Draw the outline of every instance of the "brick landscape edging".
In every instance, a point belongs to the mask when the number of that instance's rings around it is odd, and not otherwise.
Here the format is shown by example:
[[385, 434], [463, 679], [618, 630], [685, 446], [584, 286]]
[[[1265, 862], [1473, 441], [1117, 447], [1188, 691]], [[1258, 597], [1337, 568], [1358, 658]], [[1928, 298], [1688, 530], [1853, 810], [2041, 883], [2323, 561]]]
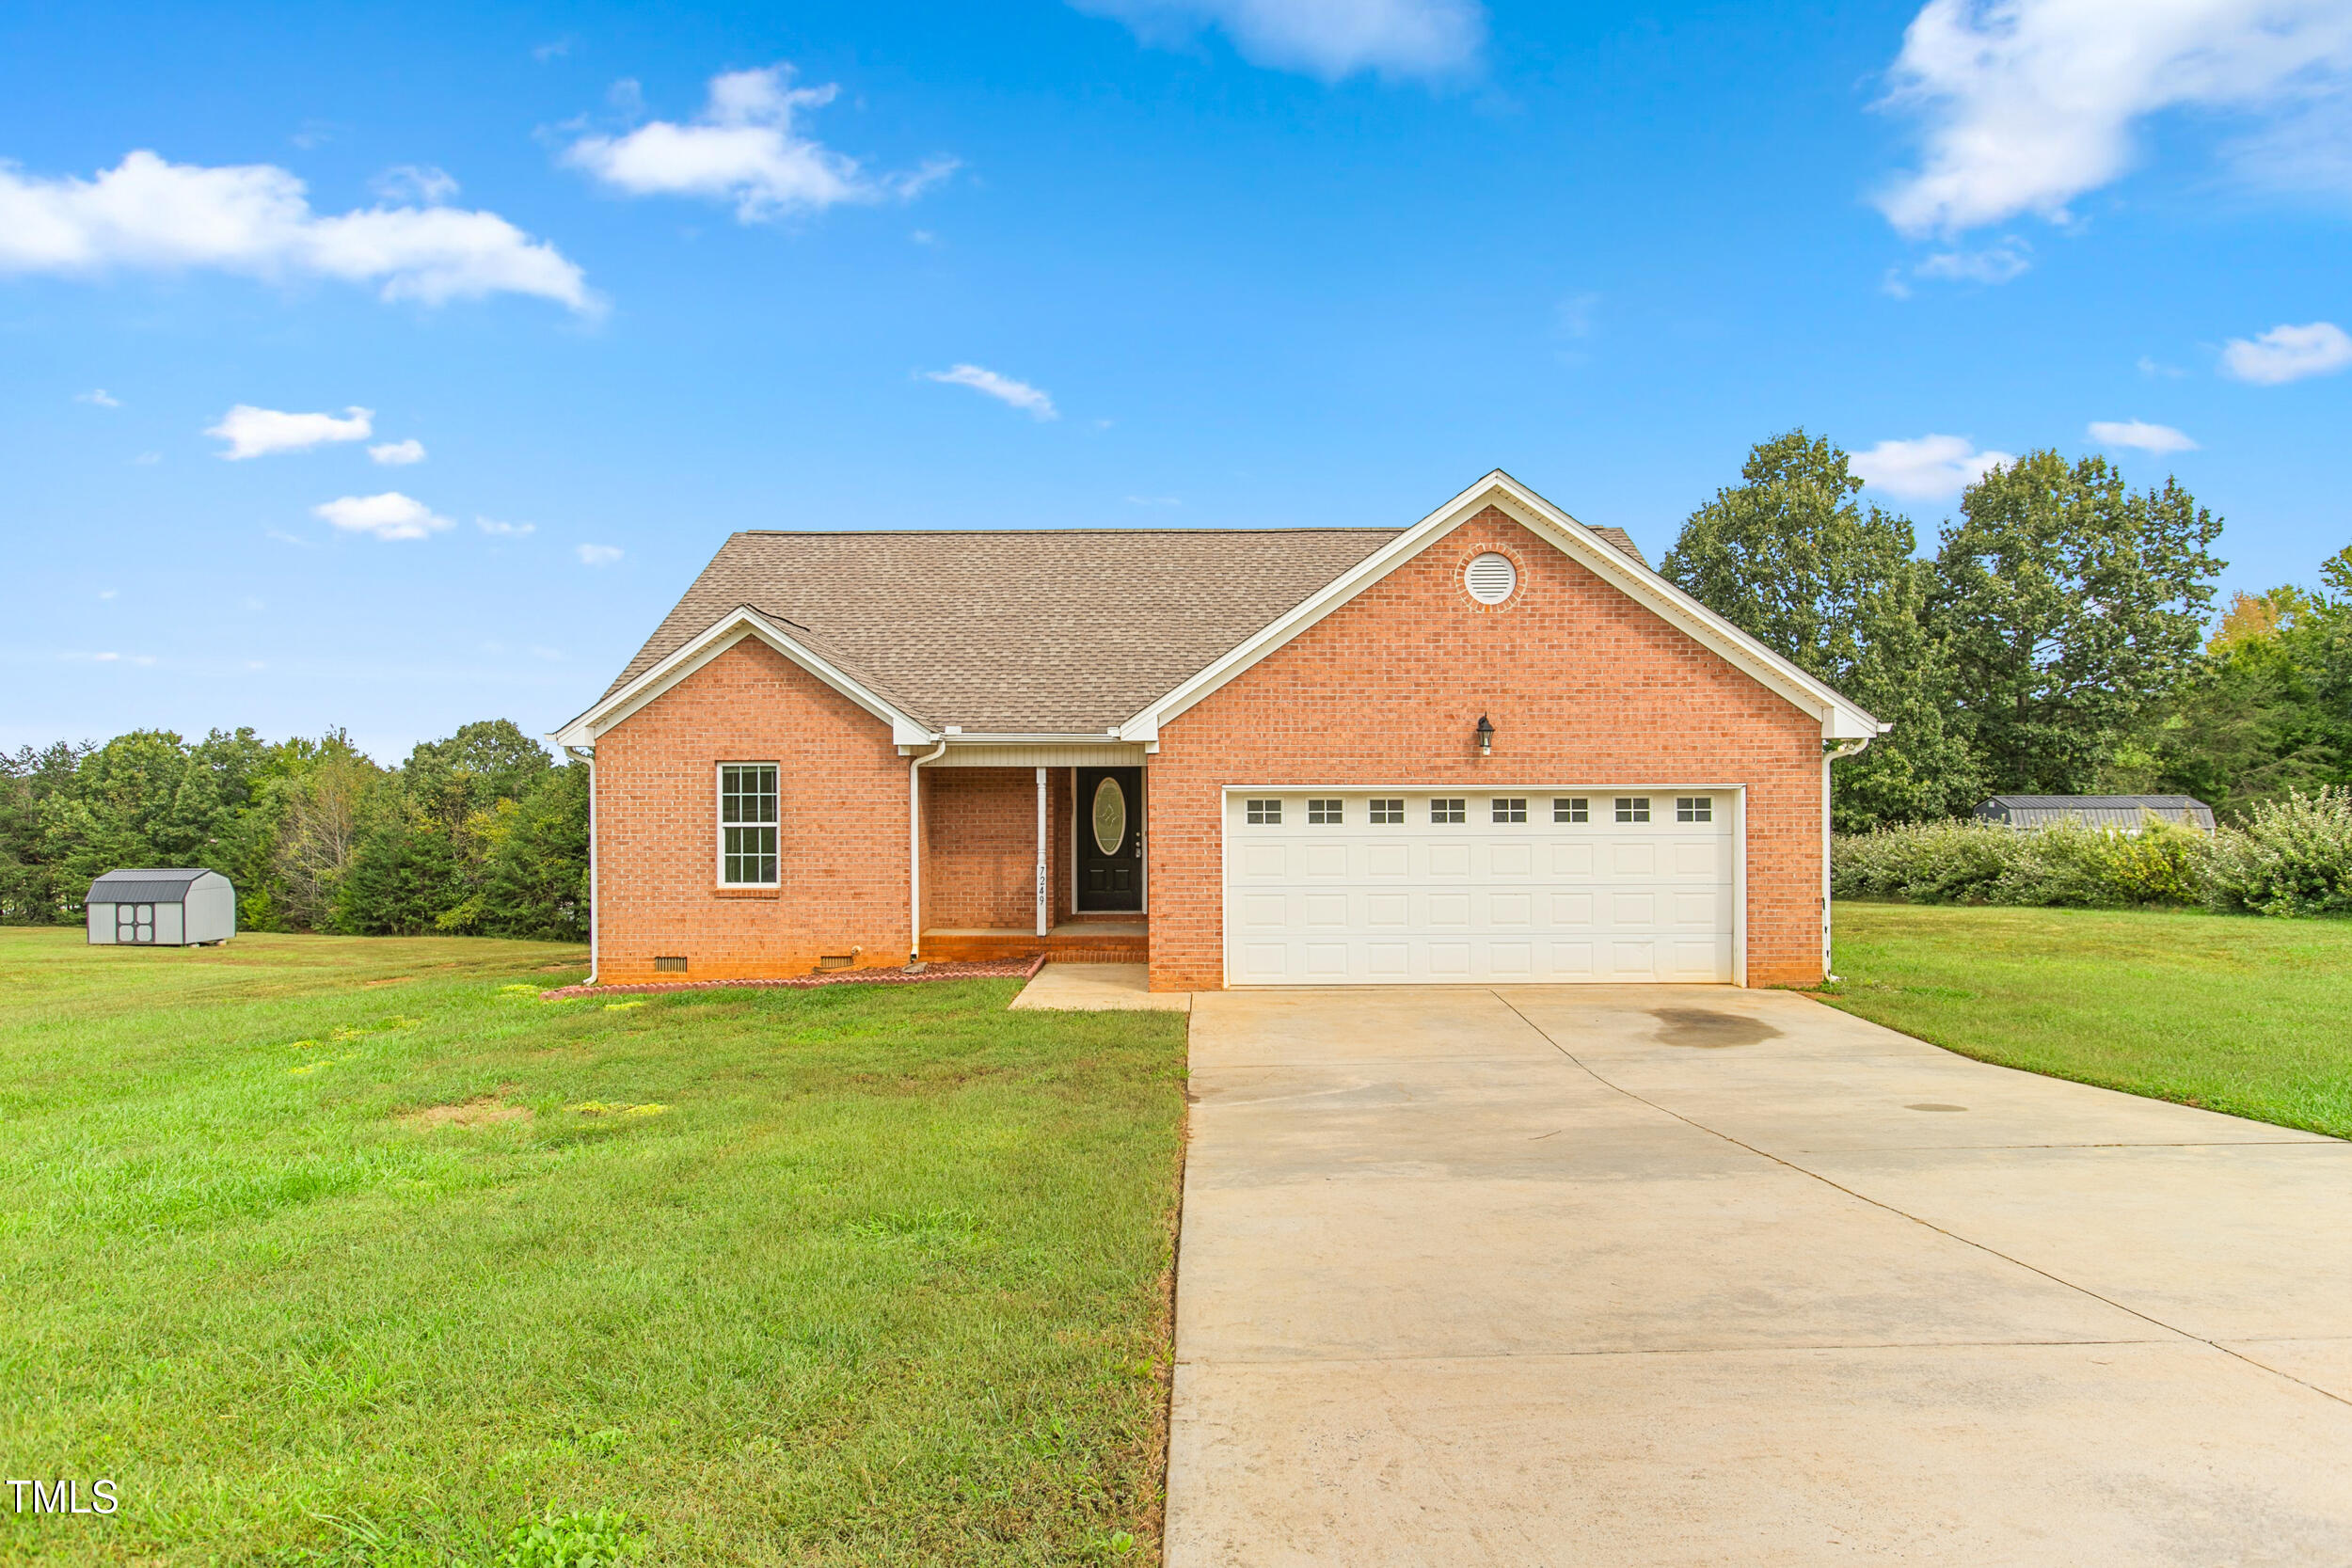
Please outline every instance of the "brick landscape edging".
[[1047, 959], [1041, 955], [1005, 960], [931, 963], [919, 973], [880, 967], [805, 975], [781, 979], [723, 979], [700, 981], [567, 986], [539, 992], [543, 1002], [607, 995], [632, 995], [726, 989], [805, 989], [842, 984], [907, 984], [982, 978], [1034, 978]]

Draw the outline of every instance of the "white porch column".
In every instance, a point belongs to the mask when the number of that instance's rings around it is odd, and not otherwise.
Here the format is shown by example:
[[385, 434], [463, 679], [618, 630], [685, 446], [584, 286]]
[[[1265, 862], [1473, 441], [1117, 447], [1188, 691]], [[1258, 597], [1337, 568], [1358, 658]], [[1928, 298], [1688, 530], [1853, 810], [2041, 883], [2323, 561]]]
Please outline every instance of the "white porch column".
[[1048, 934], [1050, 923], [1047, 768], [1041, 766], [1036, 768], [1036, 816], [1035, 921], [1036, 934], [1041, 938]]

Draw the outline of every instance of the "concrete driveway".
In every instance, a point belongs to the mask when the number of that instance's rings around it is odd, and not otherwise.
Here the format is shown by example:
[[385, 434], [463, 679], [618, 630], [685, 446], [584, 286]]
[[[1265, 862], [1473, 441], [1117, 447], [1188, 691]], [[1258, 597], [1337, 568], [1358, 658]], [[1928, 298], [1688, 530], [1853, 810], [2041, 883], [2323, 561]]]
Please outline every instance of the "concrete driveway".
[[1168, 1539], [1170, 1568], [1438, 1564], [2344, 1564], [2352, 1561], [2352, 1144], [1970, 1062], [1788, 993], [1689, 987], [1202, 993], [1192, 1015], [1193, 1130], [1184, 1203]]

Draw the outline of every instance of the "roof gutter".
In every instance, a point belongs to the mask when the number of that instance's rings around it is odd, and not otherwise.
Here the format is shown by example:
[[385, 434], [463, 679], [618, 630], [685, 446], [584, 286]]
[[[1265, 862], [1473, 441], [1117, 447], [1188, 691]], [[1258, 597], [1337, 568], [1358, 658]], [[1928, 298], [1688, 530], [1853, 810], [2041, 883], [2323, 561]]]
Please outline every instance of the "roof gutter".
[[909, 767], [910, 849], [910, 912], [911, 937], [908, 967], [912, 970], [923, 962], [920, 951], [923, 908], [921, 880], [922, 874], [923, 821], [918, 770], [927, 763], [936, 760], [947, 751], [947, 743], [944, 737], [935, 737], [937, 742], [932, 751], [923, 755], [911, 757]]

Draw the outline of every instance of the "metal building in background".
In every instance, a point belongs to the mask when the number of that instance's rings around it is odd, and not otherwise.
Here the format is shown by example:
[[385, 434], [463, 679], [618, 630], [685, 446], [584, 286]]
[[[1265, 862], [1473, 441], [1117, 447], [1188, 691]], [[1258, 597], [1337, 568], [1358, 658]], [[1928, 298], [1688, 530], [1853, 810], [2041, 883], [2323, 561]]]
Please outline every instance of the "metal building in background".
[[1975, 809], [1977, 819], [2024, 831], [2070, 822], [2087, 827], [2132, 832], [2141, 830], [2150, 818], [2211, 833], [2216, 826], [2212, 811], [2203, 801], [2178, 795], [2056, 796], [2050, 795], [1999, 795], [1989, 798]]
[[215, 872], [200, 868], [119, 869], [101, 876], [91, 885], [85, 898], [88, 943], [106, 945], [195, 945], [229, 941], [235, 931], [235, 895], [230, 880]]

